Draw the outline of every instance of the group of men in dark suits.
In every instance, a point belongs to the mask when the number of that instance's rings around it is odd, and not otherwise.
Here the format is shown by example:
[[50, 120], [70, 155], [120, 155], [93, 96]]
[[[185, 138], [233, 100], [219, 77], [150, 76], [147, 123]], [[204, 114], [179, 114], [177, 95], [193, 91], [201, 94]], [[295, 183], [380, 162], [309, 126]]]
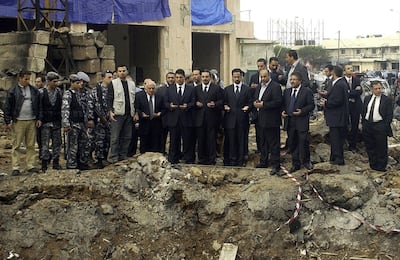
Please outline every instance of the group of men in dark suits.
[[[362, 89], [360, 85], [360, 80], [352, 76], [352, 66], [348, 63], [344, 68], [344, 75], [343, 70], [340, 66], [332, 66], [332, 79], [328, 78], [328, 86], [325, 91], [320, 93], [325, 97], [321, 99], [320, 105], [324, 107], [324, 112], [326, 123], [329, 127], [329, 136], [331, 147], [331, 154], [330, 159], [331, 163], [339, 165], [344, 165], [344, 143], [347, 136], [349, 145], [349, 150], [354, 152], [358, 151], [356, 145], [358, 138], [360, 115], [362, 124], [362, 136], [369, 159], [370, 168], [379, 171], [386, 171], [388, 154], [387, 137], [393, 135], [390, 125], [393, 117], [393, 111], [391, 99], [381, 93], [382, 86], [380, 82], [372, 82], [372, 95], [366, 97], [363, 103], [361, 99]], [[350, 131], [348, 133], [348, 127], [350, 127]]]

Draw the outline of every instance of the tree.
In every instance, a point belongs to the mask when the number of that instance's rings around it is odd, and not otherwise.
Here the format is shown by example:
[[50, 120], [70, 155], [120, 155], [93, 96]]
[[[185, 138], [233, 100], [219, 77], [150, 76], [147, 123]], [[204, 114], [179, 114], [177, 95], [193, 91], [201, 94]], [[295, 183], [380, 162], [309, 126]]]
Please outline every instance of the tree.
[[276, 45], [274, 48], [274, 53], [276, 58], [277, 57], [279, 60], [279, 64], [284, 65], [286, 63], [285, 59], [285, 55], [290, 49], [280, 45]]
[[321, 46], [304, 46], [298, 50], [298, 54], [305, 64], [308, 63], [313, 67], [317, 69], [321, 67], [321, 66], [329, 63], [330, 62], [330, 58], [326, 49], [325, 49]]

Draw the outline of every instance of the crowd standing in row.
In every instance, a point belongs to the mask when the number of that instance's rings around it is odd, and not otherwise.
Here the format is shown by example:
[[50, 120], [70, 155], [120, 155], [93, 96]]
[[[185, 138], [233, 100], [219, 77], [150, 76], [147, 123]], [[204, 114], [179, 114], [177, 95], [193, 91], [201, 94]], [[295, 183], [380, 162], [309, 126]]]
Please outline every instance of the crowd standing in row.
[[143, 91], [136, 87], [134, 82], [128, 79], [128, 68], [124, 65], [118, 66], [114, 76], [112, 71], [101, 72], [102, 80], [93, 88], [89, 87], [89, 77], [83, 72], [69, 75], [70, 87], [64, 91], [58, 87], [59, 75], [54, 72], [36, 78], [37, 89], [29, 85], [30, 73], [26, 71], [20, 72], [18, 84], [8, 92], [5, 107], [5, 121], [7, 129], [12, 129], [12, 175], [20, 175], [21, 143], [26, 146], [26, 165], [29, 173], [37, 172], [35, 146], [37, 139], [42, 172], [46, 171], [51, 162], [54, 169], [61, 170], [60, 153], [63, 143], [67, 169], [87, 170], [93, 155], [99, 169], [104, 167], [104, 162], [114, 163], [126, 159], [136, 153], [137, 140], [140, 136], [140, 153], [151, 152], [166, 153], [166, 143], [169, 132], [168, 160], [173, 164], [181, 162], [208, 165], [216, 164], [217, 152], [221, 150], [218, 146], [223, 138], [223, 161], [225, 166], [245, 166], [248, 158], [248, 142], [250, 125], [254, 124], [260, 160], [256, 168], [272, 167], [271, 176], [280, 173], [281, 149], [280, 143], [281, 124], [287, 132], [286, 148], [292, 156], [291, 172], [299, 170], [302, 166], [309, 170], [313, 168], [310, 158], [310, 140], [309, 129], [310, 117], [315, 120], [317, 108], [322, 106], [329, 131], [331, 150], [330, 163], [341, 165], [345, 164], [343, 152], [345, 140], [348, 136], [349, 150], [356, 152], [361, 115], [363, 138], [369, 158], [371, 169], [385, 172], [387, 163], [387, 137], [392, 135], [390, 125], [393, 116], [390, 98], [381, 94], [380, 82], [372, 84], [373, 94], [361, 102], [362, 90], [358, 79], [352, 76], [352, 66], [348, 64], [343, 67], [327, 65], [324, 70], [327, 77], [321, 89], [309, 74], [307, 69], [298, 59], [296, 51], [287, 51], [286, 60], [290, 67], [286, 76], [279, 68], [278, 58], [272, 57], [267, 61], [261, 58], [257, 61], [258, 71], [251, 77], [249, 86], [243, 83], [244, 72], [239, 67], [232, 70], [232, 84], [224, 87], [216, 71], [193, 69], [191, 83], [186, 82], [185, 72], [181, 69], [166, 74], [166, 84], [157, 88], [154, 81], [146, 78]]

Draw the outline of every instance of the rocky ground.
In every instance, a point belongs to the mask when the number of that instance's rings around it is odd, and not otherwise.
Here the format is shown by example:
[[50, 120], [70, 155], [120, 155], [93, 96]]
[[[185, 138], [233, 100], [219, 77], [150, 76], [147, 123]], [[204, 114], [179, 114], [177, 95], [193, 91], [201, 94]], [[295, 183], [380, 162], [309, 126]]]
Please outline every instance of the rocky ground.
[[[51, 170], [44, 174], [10, 176], [10, 139], [8, 133], [0, 132], [0, 258], [39, 259], [219, 259], [224, 243], [230, 243], [238, 247], [235, 259], [400, 259], [400, 177], [399, 172], [400, 150], [395, 139], [391, 139], [389, 172], [383, 173], [369, 170], [364, 149], [358, 154], [346, 152], [346, 166], [334, 166], [327, 163], [330, 148], [326, 143], [327, 130], [322, 119], [312, 123], [312, 147], [315, 169], [307, 175], [303, 169], [290, 176], [269, 176], [269, 169], [254, 169], [258, 157], [253, 153], [246, 168], [237, 168], [217, 166], [179, 165], [173, 168], [162, 155], [149, 153], [101, 169], [81, 172], [70, 170], [57, 171]], [[290, 169], [290, 155], [284, 155], [283, 166]], [[298, 212], [299, 216], [289, 224], [284, 224]], [[251, 144], [252, 150], [254, 146], [254, 134], [252, 133]]]

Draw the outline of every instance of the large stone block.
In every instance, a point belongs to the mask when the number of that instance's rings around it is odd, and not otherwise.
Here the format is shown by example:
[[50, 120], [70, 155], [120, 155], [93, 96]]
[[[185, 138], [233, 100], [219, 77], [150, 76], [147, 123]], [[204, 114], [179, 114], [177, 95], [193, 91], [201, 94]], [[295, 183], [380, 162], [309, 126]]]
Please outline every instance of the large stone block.
[[100, 60], [101, 66], [101, 71], [109, 70], [114, 71], [115, 69], [115, 60], [113, 59], [102, 59]]
[[104, 59], [115, 59], [115, 47], [112, 45], [105, 45], [104, 47], [99, 50], [99, 58]]
[[71, 33], [70, 35], [71, 45], [76, 46], [94, 46], [94, 42], [95, 43], [93, 35], [89, 33]]
[[14, 77], [3, 77], [1, 78], [0, 79], [0, 90], [3, 90], [8, 91], [9, 89], [17, 84], [17, 79]]
[[88, 74], [88, 75], [90, 79], [89, 85], [92, 87], [95, 87], [98, 82], [101, 81], [101, 74], [99, 77], [99, 73], [94, 73], [96, 74]]
[[94, 46], [73, 46], [72, 49], [72, 53], [73, 59], [78, 60], [84, 60], [93, 59], [97, 58], [97, 48]]
[[30, 45], [28, 44], [23, 44], [19, 45], [2, 45], [0, 48], [0, 58], [7, 59], [7, 58], [11, 58], [26, 57], [29, 55], [29, 51]]
[[76, 62], [77, 68], [79, 71], [83, 71], [87, 73], [95, 73], [100, 71], [100, 59], [90, 59], [92, 60], [78, 61]]
[[8, 45], [10, 44], [14, 45], [21, 44], [27, 44], [31, 42], [31, 32], [10, 32], [8, 33], [1, 33], [0, 36], [0, 45]]
[[29, 49], [29, 57], [32, 57], [44, 59], [47, 57], [48, 46], [46, 45], [36, 44], [32, 44]]
[[16, 58], [0, 58], [0, 70], [3, 71], [5, 70], [18, 71], [22, 69], [26, 69], [26, 64], [27, 62], [26, 57], [18, 57]]
[[106, 43], [107, 43], [107, 39], [105, 35], [101, 32], [97, 32], [99, 31], [93, 33], [95, 41], [95, 43], [96, 47], [101, 48], [103, 48]]
[[38, 44], [47, 45], [50, 43], [50, 32], [46, 31], [33, 31], [32, 33], [32, 37], [31, 42], [34, 43]]
[[28, 57], [27, 60], [27, 64], [26, 68], [28, 71], [37, 72], [43, 72], [45, 69], [45, 60], [42, 58]]

